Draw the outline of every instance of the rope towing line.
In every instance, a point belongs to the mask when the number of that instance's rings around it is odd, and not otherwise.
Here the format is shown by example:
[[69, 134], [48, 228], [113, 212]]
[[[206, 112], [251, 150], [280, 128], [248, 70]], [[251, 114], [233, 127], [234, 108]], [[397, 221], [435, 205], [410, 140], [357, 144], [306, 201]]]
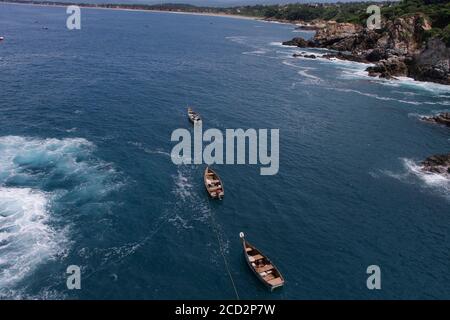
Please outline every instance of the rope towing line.
[[240, 299], [236, 285], [230, 270], [228, 262], [225, 255], [222, 242], [220, 238], [217, 226], [218, 226], [213, 215], [209, 201], [208, 200], [208, 205], [210, 213], [211, 223], [212, 221], [212, 227], [216, 235], [220, 252], [222, 256], [224, 263], [227, 272], [235, 294], [237, 300], [241, 300]]

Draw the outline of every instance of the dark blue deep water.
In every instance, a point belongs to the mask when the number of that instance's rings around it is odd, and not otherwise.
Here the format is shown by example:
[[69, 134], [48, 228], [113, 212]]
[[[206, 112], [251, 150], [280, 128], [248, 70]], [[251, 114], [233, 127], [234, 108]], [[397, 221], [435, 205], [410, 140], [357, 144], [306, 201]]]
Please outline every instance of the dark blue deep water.
[[[0, 5], [0, 61], [0, 296], [4, 298], [108, 299], [125, 298], [152, 299], [235, 299], [235, 294], [222, 256], [223, 252], [241, 299], [311, 299], [450, 298], [450, 181], [442, 176], [421, 174], [417, 165], [430, 154], [449, 152], [449, 129], [420, 122], [419, 116], [449, 109], [450, 87], [407, 80], [387, 81], [366, 77], [364, 64], [291, 58], [296, 49], [279, 45], [297, 34], [308, 38], [312, 33], [295, 33], [292, 26], [239, 19], [173, 14], [82, 9], [82, 30], [67, 31], [65, 8]], [[185, 115], [188, 103], [203, 115], [205, 128], [280, 128], [280, 172], [273, 176], [259, 176], [259, 165], [215, 165], [227, 189], [225, 199], [219, 203], [207, 199], [202, 180], [203, 165], [173, 165], [169, 155], [174, 144], [169, 139], [174, 128], [191, 128]], [[286, 287], [270, 294], [249, 271], [242, 254], [238, 232], [242, 232], [275, 262], [286, 278]], [[366, 266], [378, 264], [382, 272], [382, 289], [374, 292], [366, 289]], [[66, 288], [66, 268], [70, 265], [81, 266], [82, 289], [70, 291]]]

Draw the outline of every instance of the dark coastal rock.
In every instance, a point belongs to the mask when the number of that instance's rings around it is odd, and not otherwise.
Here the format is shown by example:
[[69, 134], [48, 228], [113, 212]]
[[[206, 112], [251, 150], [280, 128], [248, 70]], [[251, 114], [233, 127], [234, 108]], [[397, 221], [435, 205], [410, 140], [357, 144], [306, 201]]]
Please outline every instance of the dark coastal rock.
[[394, 56], [384, 60], [380, 60], [376, 66], [366, 68], [370, 76], [378, 76], [383, 78], [390, 79], [394, 78], [398, 76], [406, 76], [408, 73], [408, 68], [404, 61], [404, 58]]
[[361, 26], [350, 23], [338, 23], [334, 21], [329, 21], [326, 25], [326, 27], [317, 31], [317, 32], [313, 39], [316, 44], [322, 47], [330, 47], [333, 45], [341, 42], [341, 46], [347, 46], [341, 41], [348, 42], [352, 42], [356, 34], [364, 29]]
[[327, 59], [336, 58], [342, 60], [357, 62], [363, 63], [367, 62], [364, 56], [362, 56], [355, 54], [351, 54], [340, 52], [336, 52], [338, 53], [332, 53], [323, 55], [322, 57]]
[[450, 84], [450, 48], [446, 47], [445, 43], [439, 39], [432, 39], [427, 42], [425, 49], [413, 57], [410, 64], [409, 72], [409, 76], [422, 81], [432, 81], [444, 84]]
[[301, 25], [295, 28], [298, 30], [313, 31], [321, 29], [320, 27], [313, 25]]
[[370, 62], [377, 62], [381, 60], [384, 60], [388, 58], [387, 52], [377, 48], [372, 50], [371, 51], [370, 49], [366, 55], [366, 60]]
[[444, 174], [450, 174], [450, 153], [448, 154], [434, 155], [427, 158], [421, 163], [422, 167], [422, 170], [433, 173]]
[[282, 44], [284, 45], [302, 47], [313, 47], [314, 45], [314, 43], [310, 41], [304, 39], [300, 37], [296, 37], [291, 40], [283, 42]]
[[296, 53], [295, 54], [294, 52], [293, 57], [301, 57], [305, 58], [316, 59], [317, 57], [313, 54], [308, 54], [300, 53], [302, 54]]
[[293, 45], [301, 47], [309, 47], [328, 48], [341, 53], [325, 55], [324, 58], [335, 58], [360, 62], [375, 62], [376, 66], [367, 68], [369, 75], [387, 78], [394, 78], [398, 76], [408, 76], [420, 81], [430, 81], [445, 84], [450, 84], [450, 50], [441, 39], [431, 39], [425, 46], [425, 32], [432, 29], [427, 17], [421, 14], [405, 16], [384, 22], [380, 30], [370, 30], [361, 26], [349, 23], [339, 23], [332, 21], [327, 22], [325, 27], [318, 30], [312, 40], [307, 40], [300, 38], [295, 38], [282, 44]]
[[426, 117], [422, 117], [421, 119], [428, 122], [436, 123], [445, 125], [450, 127], [450, 112], [444, 112], [446, 113], [441, 113], [434, 116]]

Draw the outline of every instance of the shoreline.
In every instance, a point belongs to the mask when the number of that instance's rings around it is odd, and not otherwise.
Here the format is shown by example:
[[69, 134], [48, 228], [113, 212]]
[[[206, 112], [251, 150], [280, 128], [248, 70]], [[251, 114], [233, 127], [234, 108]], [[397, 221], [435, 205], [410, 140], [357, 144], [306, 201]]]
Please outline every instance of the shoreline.
[[[266, 22], [272, 22], [274, 21], [268, 21], [261, 17], [255, 17], [249, 16], [220, 13], [195, 12], [181, 11], [162, 10], [158, 10], [148, 9], [150, 10], [143, 9], [121, 8], [112, 8], [96, 6], [87, 6], [82, 4], [78, 4], [79, 7], [83, 9], [91, 9], [106, 10], [123, 11], [138, 12], [161, 13], [168, 13], [175, 14], [194, 15], [203, 16], [218, 17], [222, 17], [235, 19], [250, 20]], [[69, 4], [65, 5], [57, 4], [47, 4], [27, 3], [11, 2], [5, 1], [1, 1], [0, 4], [13, 5], [33, 6], [42, 7], [51, 7], [66, 8], [71, 5], [76, 5], [74, 4]], [[275, 23], [281, 23], [290, 24], [285, 22], [274, 22]]]

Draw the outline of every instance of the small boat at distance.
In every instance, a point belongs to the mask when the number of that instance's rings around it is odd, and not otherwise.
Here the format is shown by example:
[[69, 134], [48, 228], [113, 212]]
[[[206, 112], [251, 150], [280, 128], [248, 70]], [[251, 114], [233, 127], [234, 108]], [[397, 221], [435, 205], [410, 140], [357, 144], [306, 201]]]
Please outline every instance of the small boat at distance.
[[240, 234], [241, 241], [242, 240], [245, 258], [249, 267], [261, 282], [272, 291], [276, 288], [280, 287], [284, 285], [284, 279], [280, 272], [270, 260], [260, 251], [255, 247], [249, 243], [245, 240], [245, 236], [242, 231]]
[[4, 39], [4, 37], [2, 36], [0, 36], [0, 41], [3, 41]]
[[224, 191], [223, 184], [219, 176], [213, 170], [208, 167], [205, 169], [204, 176], [204, 183], [207, 191], [211, 198], [216, 199], [222, 200], [224, 196]]
[[191, 107], [189, 107], [188, 110], [188, 117], [190, 121], [194, 124], [195, 124], [200, 121], [201, 121], [201, 118], [199, 114], [194, 111], [193, 111]]

